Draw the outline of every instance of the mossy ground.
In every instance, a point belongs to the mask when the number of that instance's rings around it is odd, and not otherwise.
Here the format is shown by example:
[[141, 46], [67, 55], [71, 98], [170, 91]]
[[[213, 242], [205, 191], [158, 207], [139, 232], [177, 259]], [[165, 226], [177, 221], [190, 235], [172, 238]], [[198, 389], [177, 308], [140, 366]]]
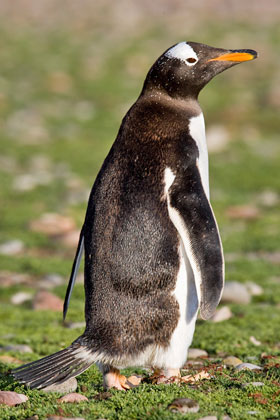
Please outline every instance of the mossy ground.
[[[103, 391], [101, 376], [96, 368], [92, 367], [78, 378], [79, 390], [90, 399], [87, 403], [58, 405], [57, 395], [28, 390], [16, 383], [7, 374], [11, 365], [1, 364], [0, 389], [21, 392], [29, 396], [29, 401], [15, 408], [0, 407], [0, 419], [25, 419], [36, 414], [41, 420], [52, 414], [90, 419], [196, 419], [211, 414], [220, 417], [227, 414], [233, 419], [280, 419], [280, 372], [279, 368], [280, 346], [280, 257], [272, 262], [269, 256], [280, 251], [279, 202], [268, 206], [263, 204], [259, 198], [264, 191], [273, 191], [279, 198], [280, 190], [279, 166], [280, 160], [279, 109], [268, 99], [280, 64], [278, 56], [266, 53], [264, 61], [247, 63], [214, 79], [200, 96], [208, 126], [222, 123], [230, 133], [231, 141], [225, 149], [210, 155], [210, 179], [213, 207], [220, 227], [226, 258], [226, 280], [252, 281], [262, 286], [265, 291], [248, 305], [231, 305], [234, 317], [227, 321], [216, 324], [198, 321], [192, 346], [207, 350], [212, 360], [204, 360], [213, 374], [212, 379], [191, 386], [185, 385], [155, 386], [147, 382], [128, 392], [111, 391], [111, 398], [98, 401], [93, 397]], [[16, 238], [24, 241], [26, 252], [18, 256], [0, 256], [1, 270], [30, 274], [38, 279], [43, 275], [54, 272], [67, 277], [70, 272], [73, 254], [44, 235], [30, 231], [29, 222], [45, 212], [55, 212], [72, 216], [81, 227], [87, 203], [69, 204], [67, 177], [56, 177], [53, 182], [19, 193], [13, 188], [15, 175], [28, 172], [33, 156], [46, 155], [53, 165], [65, 165], [70, 173], [78, 176], [86, 187], [90, 187], [104, 158], [114, 139], [122, 117], [139, 92], [145, 75], [152, 61], [167, 47], [178, 39], [157, 27], [140, 36], [127, 39], [116, 45], [104, 40], [94, 32], [83, 32], [77, 38], [71, 32], [35, 33], [29, 28], [22, 32], [2, 28], [0, 40], [0, 69], [1, 155], [5, 160], [12, 159], [13, 165], [11, 170], [0, 167], [0, 243]], [[28, 303], [16, 307], [10, 303], [11, 296], [18, 291], [34, 291], [26, 286], [17, 285], [1, 289], [0, 308], [0, 345], [13, 344], [30, 344], [34, 354], [9, 353], [27, 362], [59, 350], [72, 342], [82, 330], [65, 329], [61, 321], [61, 314], [52, 312], [34, 312]], [[280, 42], [279, 27], [269, 27], [264, 35], [255, 27], [236, 23], [231, 27], [222, 24], [205, 27], [201, 33], [201, 41], [223, 47], [223, 35], [231, 31], [238, 35], [239, 44], [231, 47], [249, 47], [257, 49], [259, 44], [264, 48], [269, 42], [272, 52]], [[260, 373], [244, 371], [238, 373], [220, 367], [223, 354], [234, 355], [245, 361], [251, 361], [265, 368]], [[229, 219], [226, 211], [228, 206], [250, 204], [259, 208], [260, 216], [252, 221]], [[166, 408], [177, 397], [190, 397], [200, 403], [200, 413], [180, 415]], [[83, 286], [77, 283], [70, 305], [68, 320], [83, 321]], [[242, 384], [261, 380], [265, 386], [242, 388]], [[42, 131], [39, 142], [31, 129], [36, 123]], [[64, 89], [55, 87], [55, 77], [63, 77]], [[64, 297], [66, 285], [53, 289], [57, 295]], [[248, 338], [253, 334], [260, 342], [260, 346], [253, 345]], [[188, 38], [199, 41], [196, 34], [188, 33]], [[269, 359], [262, 357], [263, 353], [277, 357]], [[246, 45], [241, 42], [245, 37]]]

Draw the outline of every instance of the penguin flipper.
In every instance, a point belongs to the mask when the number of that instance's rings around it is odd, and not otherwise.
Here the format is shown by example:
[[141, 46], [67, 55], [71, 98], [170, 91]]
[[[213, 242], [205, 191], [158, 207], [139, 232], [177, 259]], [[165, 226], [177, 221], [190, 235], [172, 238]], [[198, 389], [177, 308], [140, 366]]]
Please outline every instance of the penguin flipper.
[[166, 179], [169, 175], [169, 180], [166, 181], [166, 185], [170, 185], [167, 191], [167, 199], [169, 216], [178, 231], [182, 241], [193, 271], [200, 305], [200, 311], [202, 319], [208, 319], [212, 317], [221, 297], [224, 283], [224, 263], [222, 246], [218, 229], [211, 205], [205, 193], [202, 182], [199, 170], [197, 165], [193, 165], [175, 175], [169, 168], [166, 174]]
[[66, 292], [63, 308], [63, 320], [65, 320], [72, 292], [75, 282], [76, 278], [79, 268], [82, 255], [82, 254], [84, 250], [84, 242], [83, 227], [81, 231], [79, 240], [75, 257], [73, 263], [68, 285]]
[[59, 384], [70, 378], [78, 375], [84, 371], [97, 361], [97, 356], [85, 347], [74, 341], [69, 347], [51, 355], [30, 363], [21, 366], [11, 371], [11, 373], [15, 379], [31, 388], [41, 389], [53, 384]]

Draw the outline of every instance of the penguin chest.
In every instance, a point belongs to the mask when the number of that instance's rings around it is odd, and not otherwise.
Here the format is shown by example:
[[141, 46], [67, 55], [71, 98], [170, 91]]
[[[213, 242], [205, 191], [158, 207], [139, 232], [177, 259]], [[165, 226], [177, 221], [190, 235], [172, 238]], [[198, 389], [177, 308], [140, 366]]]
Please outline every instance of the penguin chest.
[[199, 115], [190, 119], [189, 126], [189, 132], [191, 136], [196, 143], [199, 153], [198, 162], [197, 162], [205, 193], [209, 200], [209, 181], [208, 158], [208, 153], [206, 139], [205, 130], [205, 126], [203, 113], [200, 113]]

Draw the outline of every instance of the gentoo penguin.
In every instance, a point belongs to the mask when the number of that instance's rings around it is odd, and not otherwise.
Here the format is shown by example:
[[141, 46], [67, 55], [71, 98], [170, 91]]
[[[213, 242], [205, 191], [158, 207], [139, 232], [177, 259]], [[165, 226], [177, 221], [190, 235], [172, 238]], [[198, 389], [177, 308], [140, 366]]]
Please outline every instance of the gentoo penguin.
[[107, 388], [127, 389], [130, 385], [119, 371], [119, 367], [138, 366], [154, 367], [166, 378], [180, 375], [180, 369], [186, 361], [188, 349], [192, 341], [198, 309], [203, 319], [209, 319], [213, 314], [221, 296], [224, 282], [224, 267], [222, 246], [216, 221], [209, 201], [208, 158], [203, 115], [198, 100], [198, 93], [216, 75], [236, 64], [257, 58], [257, 53], [252, 50], [226, 50], [192, 42], [180, 42], [163, 53], [149, 70], [140, 96], [124, 117], [116, 139], [93, 185], [65, 300], [64, 311], [65, 316], [80, 260], [84, 249], [85, 261], [85, 309], [86, 327], [84, 333], [65, 349], [14, 370], [13, 377], [33, 388], [43, 388], [54, 383], [60, 383], [81, 373], [96, 362], [103, 374], [104, 384]]

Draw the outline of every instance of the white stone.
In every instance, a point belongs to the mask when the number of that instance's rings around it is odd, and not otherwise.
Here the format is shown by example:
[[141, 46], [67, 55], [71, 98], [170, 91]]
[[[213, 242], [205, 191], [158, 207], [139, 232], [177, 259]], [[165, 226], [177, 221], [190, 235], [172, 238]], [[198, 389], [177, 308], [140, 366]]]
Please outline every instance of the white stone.
[[221, 300], [223, 302], [237, 303], [242, 304], [246, 304], [250, 303], [251, 299], [251, 297], [245, 285], [241, 283], [234, 281], [230, 281], [225, 283], [224, 289]]
[[168, 407], [172, 412], [179, 412], [183, 414], [186, 413], [194, 413], [198, 412], [200, 407], [197, 401], [187, 398], [178, 398], [173, 401]]
[[274, 191], [270, 190], [266, 190], [259, 194], [258, 198], [258, 202], [262, 205], [266, 207], [272, 207], [276, 206], [279, 202], [280, 200], [280, 196]]
[[207, 141], [209, 153], [214, 153], [222, 151], [226, 149], [230, 140], [230, 136], [228, 131], [224, 126], [220, 125], [212, 125], [214, 126], [210, 126], [207, 130]]
[[199, 420], [218, 420], [217, 416], [206, 416], [204, 417], [197, 419]]
[[26, 345], [18, 345], [14, 344], [16, 345], [7, 345], [1, 348], [2, 351], [13, 351], [23, 353], [33, 353], [33, 351], [30, 346]]
[[40, 280], [37, 283], [38, 286], [43, 289], [51, 289], [53, 288], [61, 285], [64, 284], [64, 278], [60, 275], [56, 273], [50, 273], [45, 276]]
[[250, 342], [256, 346], [260, 346], [261, 344], [262, 343], [253, 336], [250, 336], [249, 341], [250, 339]]
[[262, 370], [263, 368], [257, 365], [256, 365], [249, 363], [243, 363], [241, 364], [236, 366], [235, 369], [238, 371], [246, 369], [253, 370]]
[[249, 386], [258, 387], [264, 386], [264, 383], [262, 382], [252, 382], [250, 383], [245, 383], [241, 385], [243, 389], [244, 388], [249, 387]]
[[216, 310], [215, 314], [214, 315], [211, 319], [211, 321], [215, 323], [224, 321], [230, 319], [233, 315], [229, 307], [225, 306]]
[[15, 305], [19, 305], [23, 303], [32, 299], [32, 295], [31, 293], [23, 292], [19, 292], [15, 294], [11, 297], [11, 303]]
[[78, 385], [75, 377], [73, 377], [60, 384], [53, 384], [46, 387], [42, 389], [41, 390], [48, 393], [53, 392], [57, 392], [63, 394], [71, 393], [76, 391]]
[[30, 191], [34, 189], [37, 185], [36, 177], [34, 175], [30, 174], [23, 174], [15, 177], [13, 184], [13, 189], [17, 191], [22, 191], [22, 192], [26, 191]]
[[205, 350], [194, 348], [189, 348], [188, 353], [188, 359], [194, 359], [202, 357], [207, 357], [208, 355], [208, 354]]
[[263, 294], [263, 288], [257, 284], [253, 282], [249, 281], [245, 283], [245, 285], [247, 289], [251, 296], [259, 296]]
[[22, 241], [17, 239], [13, 240], [11, 240], [1, 244], [0, 247], [0, 254], [5, 255], [16, 255], [22, 252], [24, 248], [24, 245]]

